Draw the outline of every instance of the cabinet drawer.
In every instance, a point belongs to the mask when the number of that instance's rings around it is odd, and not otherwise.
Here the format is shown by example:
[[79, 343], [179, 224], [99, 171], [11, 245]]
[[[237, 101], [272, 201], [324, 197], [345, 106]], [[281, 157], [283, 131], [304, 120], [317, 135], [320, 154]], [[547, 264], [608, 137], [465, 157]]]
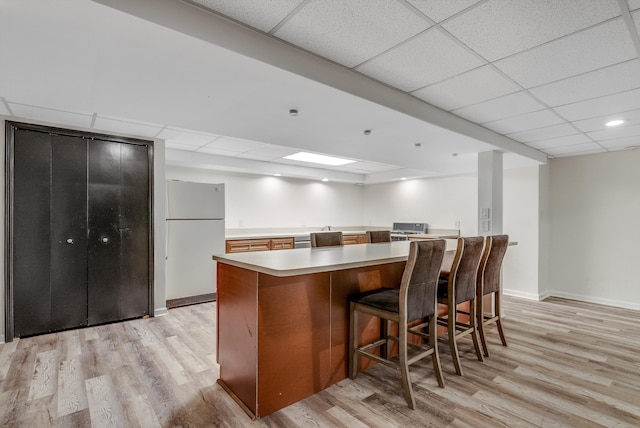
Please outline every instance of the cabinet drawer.
[[226, 241], [226, 253], [248, 252], [255, 251], [265, 251], [271, 249], [271, 244], [270, 239], [248, 239], [244, 240], [230, 240]]
[[366, 235], [364, 234], [359, 234], [355, 235], [343, 235], [343, 243], [344, 245], [348, 245], [366, 243]]
[[271, 250], [275, 250], [292, 249], [294, 248], [294, 238], [292, 237], [288, 237], [286, 238], [277, 238], [271, 239]]

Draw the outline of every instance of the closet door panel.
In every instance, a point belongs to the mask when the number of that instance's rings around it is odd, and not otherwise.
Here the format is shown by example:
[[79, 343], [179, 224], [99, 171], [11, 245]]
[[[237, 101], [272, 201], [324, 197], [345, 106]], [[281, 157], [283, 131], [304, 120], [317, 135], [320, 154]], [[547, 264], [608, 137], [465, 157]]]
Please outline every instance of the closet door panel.
[[51, 138], [48, 134], [24, 130], [16, 130], [14, 149], [14, 180], [13, 223], [12, 228], [13, 246], [12, 250], [14, 335], [20, 337], [50, 331], [49, 323], [51, 314], [50, 265], [50, 200]]
[[115, 321], [121, 319], [121, 270], [121, 253], [120, 225], [122, 198], [120, 183], [121, 171], [120, 151], [121, 146], [119, 143], [94, 140], [88, 142], [88, 301], [89, 325]]
[[87, 157], [86, 140], [80, 137], [53, 135], [52, 141], [51, 208], [51, 329], [57, 330], [87, 325]]
[[121, 144], [121, 189], [122, 193], [121, 212], [121, 246], [120, 263], [122, 279], [121, 286], [121, 294], [127, 297], [122, 300], [121, 314], [124, 319], [149, 315], [149, 235], [150, 231], [149, 216], [149, 194], [150, 190], [149, 175], [149, 159], [148, 146], [129, 144]]

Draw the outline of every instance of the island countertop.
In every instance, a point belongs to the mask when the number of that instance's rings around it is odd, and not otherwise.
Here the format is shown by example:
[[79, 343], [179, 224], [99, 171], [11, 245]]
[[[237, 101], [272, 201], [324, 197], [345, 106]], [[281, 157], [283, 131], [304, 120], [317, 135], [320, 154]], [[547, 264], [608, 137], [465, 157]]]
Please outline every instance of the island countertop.
[[[395, 242], [316, 248], [304, 248], [288, 250], [213, 255], [213, 259], [219, 262], [279, 277], [284, 277], [371, 266], [379, 264], [406, 261], [410, 243], [406, 241], [393, 241]], [[456, 239], [449, 239], [447, 243], [447, 250], [456, 250]]]

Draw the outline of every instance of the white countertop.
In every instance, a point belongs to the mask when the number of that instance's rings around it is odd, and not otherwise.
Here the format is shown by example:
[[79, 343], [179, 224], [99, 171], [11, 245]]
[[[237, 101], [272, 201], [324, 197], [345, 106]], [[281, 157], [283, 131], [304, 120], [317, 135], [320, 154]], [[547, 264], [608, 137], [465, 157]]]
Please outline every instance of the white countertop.
[[[226, 254], [214, 255], [213, 259], [219, 262], [275, 276], [282, 277], [331, 271], [370, 266], [379, 264], [406, 261], [410, 243], [406, 241], [397, 241], [389, 243], [361, 244], [331, 247], [311, 248]], [[447, 250], [456, 250], [456, 240], [447, 240]]]

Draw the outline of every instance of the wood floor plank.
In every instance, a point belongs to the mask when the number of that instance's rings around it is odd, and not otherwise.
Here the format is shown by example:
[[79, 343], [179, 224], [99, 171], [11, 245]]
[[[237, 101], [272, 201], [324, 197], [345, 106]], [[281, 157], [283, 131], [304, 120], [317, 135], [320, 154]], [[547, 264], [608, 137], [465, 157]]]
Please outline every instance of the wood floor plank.
[[411, 410], [406, 406], [397, 372], [385, 366], [374, 366], [319, 393], [259, 420], [251, 420], [217, 383], [219, 372], [215, 352], [216, 303], [208, 303], [172, 309], [168, 315], [20, 339], [0, 346], [0, 427], [84, 427], [107, 426], [132, 427], [415, 427], [557, 427], [640, 426], [640, 312], [555, 298], [539, 302], [505, 296], [503, 303], [506, 317], [503, 322], [509, 346], [504, 348], [493, 325], [487, 335], [491, 356], [483, 363], [476, 360], [471, 340], [461, 340], [460, 347], [464, 377], [455, 374], [448, 346], [439, 344], [446, 388], [438, 388], [430, 361], [422, 361], [410, 367], [417, 409]]

